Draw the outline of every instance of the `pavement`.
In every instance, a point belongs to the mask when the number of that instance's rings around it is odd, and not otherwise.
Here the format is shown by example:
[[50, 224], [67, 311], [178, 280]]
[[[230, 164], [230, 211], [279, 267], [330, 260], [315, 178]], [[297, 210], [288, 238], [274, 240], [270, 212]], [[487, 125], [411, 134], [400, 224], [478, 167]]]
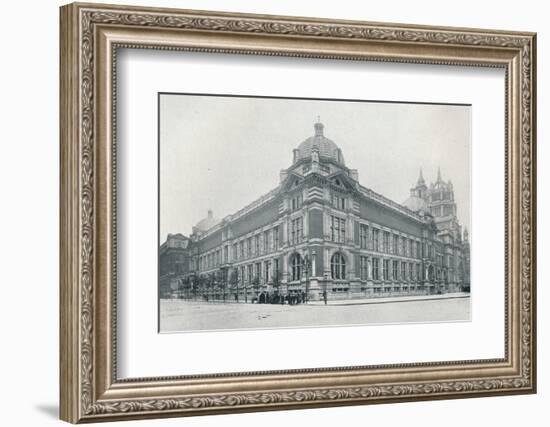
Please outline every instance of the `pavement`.
[[[397, 302], [418, 301], [439, 300], [459, 298], [466, 298], [470, 297], [470, 293], [462, 292], [457, 293], [452, 293], [428, 295], [395, 296], [364, 298], [328, 300], [326, 305], [360, 305], [369, 304], [392, 303]], [[323, 300], [317, 301], [308, 301], [307, 304], [316, 305], [325, 305]]]
[[160, 332], [182, 332], [218, 330], [266, 329], [380, 324], [470, 321], [470, 297], [466, 294], [447, 294], [404, 297], [374, 298], [367, 300], [347, 300], [331, 301], [325, 306], [322, 300], [299, 305], [261, 304], [233, 304], [194, 302], [182, 300], [160, 300]]

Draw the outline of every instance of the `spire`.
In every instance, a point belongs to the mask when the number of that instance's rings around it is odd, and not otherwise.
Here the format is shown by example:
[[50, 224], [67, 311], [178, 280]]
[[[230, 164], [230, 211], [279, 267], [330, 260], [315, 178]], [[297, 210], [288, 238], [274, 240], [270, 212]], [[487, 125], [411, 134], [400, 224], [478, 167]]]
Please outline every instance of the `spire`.
[[425, 185], [425, 181], [424, 180], [422, 168], [420, 168], [419, 177], [418, 176], [417, 186], [423, 186]]
[[440, 167], [438, 167], [438, 171], [437, 182], [442, 182], [441, 172]]
[[213, 212], [211, 208], [208, 210], [208, 218], [213, 218]]
[[317, 117], [317, 121], [314, 125], [315, 132], [315, 136], [323, 136], [324, 125], [320, 122], [320, 116]]

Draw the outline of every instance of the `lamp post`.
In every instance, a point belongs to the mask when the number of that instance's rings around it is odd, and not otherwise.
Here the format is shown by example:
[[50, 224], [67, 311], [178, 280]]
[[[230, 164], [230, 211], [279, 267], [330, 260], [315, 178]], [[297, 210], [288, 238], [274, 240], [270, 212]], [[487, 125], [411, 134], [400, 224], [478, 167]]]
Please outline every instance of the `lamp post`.
[[304, 258], [304, 266], [306, 274], [306, 289], [304, 303], [307, 303], [309, 299], [309, 292], [310, 278], [315, 272], [313, 271], [315, 267], [315, 263], [316, 251], [312, 249], [311, 255], [312, 256], [310, 256], [306, 254]]
[[324, 304], [327, 305], [328, 295], [327, 289], [328, 285], [328, 273], [325, 272], [324, 275], [324, 295], [323, 293]]
[[306, 277], [306, 281], [305, 286], [306, 286], [305, 290], [305, 294], [304, 303], [308, 304], [307, 303], [309, 288], [309, 273], [310, 263], [310, 259], [309, 255], [306, 254], [304, 258], [304, 268]]

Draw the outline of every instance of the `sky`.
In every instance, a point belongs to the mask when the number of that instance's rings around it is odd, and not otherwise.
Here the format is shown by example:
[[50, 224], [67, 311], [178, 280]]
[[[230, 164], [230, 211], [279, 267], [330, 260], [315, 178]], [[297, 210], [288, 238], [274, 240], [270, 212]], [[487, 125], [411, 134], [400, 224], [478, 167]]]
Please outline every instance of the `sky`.
[[168, 233], [190, 234], [194, 225], [206, 216], [209, 209], [220, 219], [237, 211], [277, 186], [281, 169], [287, 169], [292, 163], [292, 150], [315, 132], [313, 126], [318, 116], [325, 126], [324, 134], [341, 148], [347, 167], [358, 170], [360, 184], [400, 203], [407, 199], [418, 178], [420, 167], [428, 185], [436, 180], [439, 166], [444, 181], [451, 180], [455, 191], [459, 221], [470, 230], [471, 120], [471, 107], [462, 105], [420, 104], [327, 100], [276, 99], [175, 94], [160, 94], [159, 144], [160, 154], [160, 242], [164, 241]]

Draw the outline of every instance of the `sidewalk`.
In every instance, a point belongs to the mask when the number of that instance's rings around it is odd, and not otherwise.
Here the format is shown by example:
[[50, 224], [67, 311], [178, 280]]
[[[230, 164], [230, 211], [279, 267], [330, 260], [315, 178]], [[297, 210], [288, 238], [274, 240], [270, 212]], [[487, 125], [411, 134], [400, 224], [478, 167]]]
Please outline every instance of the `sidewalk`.
[[[350, 299], [332, 300], [328, 299], [327, 305], [353, 305], [376, 304], [386, 303], [405, 302], [413, 301], [438, 300], [460, 298], [469, 298], [471, 293], [461, 292], [459, 293], [450, 293], [444, 294], [424, 295], [402, 296], [381, 297], [361, 298]], [[318, 301], [308, 301], [307, 305], [325, 305], [322, 299]]]

